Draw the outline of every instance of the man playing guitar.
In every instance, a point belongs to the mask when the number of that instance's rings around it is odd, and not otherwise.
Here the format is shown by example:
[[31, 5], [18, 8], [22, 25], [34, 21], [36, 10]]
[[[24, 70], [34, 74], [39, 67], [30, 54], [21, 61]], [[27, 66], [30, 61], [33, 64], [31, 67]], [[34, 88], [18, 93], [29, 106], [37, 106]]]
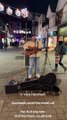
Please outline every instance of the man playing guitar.
[[40, 62], [39, 61], [41, 49], [43, 48], [43, 45], [41, 41], [37, 41], [35, 35], [33, 35], [31, 40], [24, 44], [23, 49], [24, 47], [25, 53], [28, 57], [29, 55], [29, 63], [28, 76], [29, 79], [32, 78], [32, 69], [35, 64], [36, 66], [36, 71], [35, 69], [36, 77], [39, 78], [40, 76]]

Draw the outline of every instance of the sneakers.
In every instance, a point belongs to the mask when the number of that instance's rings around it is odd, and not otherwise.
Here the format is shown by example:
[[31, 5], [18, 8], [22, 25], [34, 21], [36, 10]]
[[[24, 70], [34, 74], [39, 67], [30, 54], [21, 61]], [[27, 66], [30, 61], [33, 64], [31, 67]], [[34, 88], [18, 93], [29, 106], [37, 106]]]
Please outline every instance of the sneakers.
[[29, 74], [28, 78], [31, 79], [33, 77]]
[[40, 74], [38, 72], [36, 75], [37, 78], [40, 78]]
[[[37, 78], [40, 78], [40, 74], [38, 72], [36, 75]], [[29, 74], [28, 78], [31, 79], [32, 77], [33, 76]]]

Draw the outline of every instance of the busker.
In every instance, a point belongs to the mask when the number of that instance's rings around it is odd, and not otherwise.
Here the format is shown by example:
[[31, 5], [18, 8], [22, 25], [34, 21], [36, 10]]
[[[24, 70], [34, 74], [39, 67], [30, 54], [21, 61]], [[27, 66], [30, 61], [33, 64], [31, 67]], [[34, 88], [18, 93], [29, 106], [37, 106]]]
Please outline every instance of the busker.
[[36, 36], [34, 35], [32, 35], [32, 39], [26, 43], [25, 43], [23, 47], [25, 51], [25, 54], [29, 56], [29, 63], [28, 76], [29, 79], [32, 78], [32, 71], [34, 64], [36, 68], [35, 73], [36, 71], [36, 77], [39, 78], [40, 76], [40, 60], [39, 62], [40, 54], [41, 50], [43, 47], [42, 41], [40, 41], [36, 40]]

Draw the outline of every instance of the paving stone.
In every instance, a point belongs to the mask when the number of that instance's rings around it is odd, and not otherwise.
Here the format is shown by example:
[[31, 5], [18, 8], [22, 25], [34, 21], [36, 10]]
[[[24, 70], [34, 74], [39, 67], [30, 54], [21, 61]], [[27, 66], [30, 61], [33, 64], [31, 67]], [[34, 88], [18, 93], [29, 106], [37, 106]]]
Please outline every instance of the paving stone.
[[59, 114], [57, 114], [57, 118], [60, 119], [64, 119], [65, 120], [65, 117], [63, 113]]
[[58, 119], [57, 115], [55, 114], [54, 113], [50, 119], [52, 120], [53, 119]]
[[56, 114], [56, 110], [51, 108], [52, 109], [45, 109], [46, 113], [53, 114], [51, 115]]
[[64, 115], [67, 120], [67, 114], [64, 114]]
[[0, 117], [0, 120], [7, 120], [7, 118]]
[[3, 107], [2, 112], [7, 112], [8, 110], [9, 112], [8, 107]]
[[0, 100], [0, 112], [1, 112], [4, 102], [4, 100]]
[[62, 109], [56, 109], [57, 114], [63, 114], [64, 112], [64, 110]]
[[[11, 68], [12, 66], [11, 71], [9, 67], [9, 62], [7, 68], [8, 68], [5, 72], [5, 69], [0, 70], [0, 100], [4, 100], [4, 103], [0, 112], [0, 120], [32, 120], [30, 119], [35, 120], [67, 120], [67, 72], [65, 75], [63, 72], [63, 68], [62, 70], [60, 66], [59, 65], [58, 72], [56, 75], [58, 79], [61, 79], [61, 82], [59, 86], [62, 91], [59, 96], [56, 96], [46, 95], [42, 97], [38, 96], [34, 97], [35, 96], [28, 96], [28, 97], [23, 95], [22, 93], [14, 94], [8, 94], [10, 95], [5, 94], [4, 87], [5, 83], [6, 83], [13, 78], [14, 79], [18, 81], [20, 81], [21, 79], [21, 81], [25, 80], [26, 72], [23, 67], [24, 67], [24, 63], [23, 59], [21, 62], [20, 58], [18, 61], [19, 61], [17, 64], [17, 61], [12, 61], [15, 57], [15, 53], [14, 52], [12, 56], [8, 55], [8, 53], [6, 54], [11, 57], [9, 58], [11, 59], [12, 63], [11, 64], [10, 62]], [[50, 114], [53, 116], [50, 118], [25, 118], [19, 117], [21, 118], [15, 118], [14, 116], [15, 114], [19, 114], [21, 110], [22, 111], [24, 110], [42, 110], [46, 112], [45, 114]], [[35, 102], [36, 101], [43, 102], [41, 101], [48, 102], [46, 101], [50, 102], [53, 101], [54, 103], [54, 105], [11, 105], [12, 101], [16, 102], [16, 101], [20, 102], [25, 101], [27, 102], [28, 101], [32, 102], [31, 101]], [[49, 53], [50, 60], [52, 65], [52, 68], [54, 68], [54, 55], [53, 53]], [[50, 68], [50, 65], [46, 65], [46, 73], [52, 72]], [[64, 59], [64, 61], [67, 61], [67, 55]], [[23, 61], [23, 62], [19, 67], [19, 64]], [[20, 55], [19, 54], [19, 53], [17, 54], [16, 52], [16, 56]], [[1, 59], [0, 60], [0, 66], [2, 66], [1, 64]], [[14, 66], [12, 65], [13, 63], [14, 65]], [[7, 59], [6, 61], [8, 62]], [[8, 72], [10, 71], [10, 73]], [[24, 74], [23, 72], [24, 70]], [[42, 58], [41, 59], [42, 61]], [[13, 71], [14, 70], [16, 71]]]

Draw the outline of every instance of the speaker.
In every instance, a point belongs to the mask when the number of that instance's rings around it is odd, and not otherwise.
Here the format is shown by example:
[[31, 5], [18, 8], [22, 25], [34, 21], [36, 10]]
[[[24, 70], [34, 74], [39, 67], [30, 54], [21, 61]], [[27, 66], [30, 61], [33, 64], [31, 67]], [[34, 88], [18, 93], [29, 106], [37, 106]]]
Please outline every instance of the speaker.
[[5, 90], [6, 94], [14, 93], [18, 93], [18, 86], [16, 85], [5, 85]]
[[5, 86], [5, 90], [6, 94], [14, 93], [18, 93], [19, 89], [19, 85], [16, 81], [12, 80], [10, 80]]

